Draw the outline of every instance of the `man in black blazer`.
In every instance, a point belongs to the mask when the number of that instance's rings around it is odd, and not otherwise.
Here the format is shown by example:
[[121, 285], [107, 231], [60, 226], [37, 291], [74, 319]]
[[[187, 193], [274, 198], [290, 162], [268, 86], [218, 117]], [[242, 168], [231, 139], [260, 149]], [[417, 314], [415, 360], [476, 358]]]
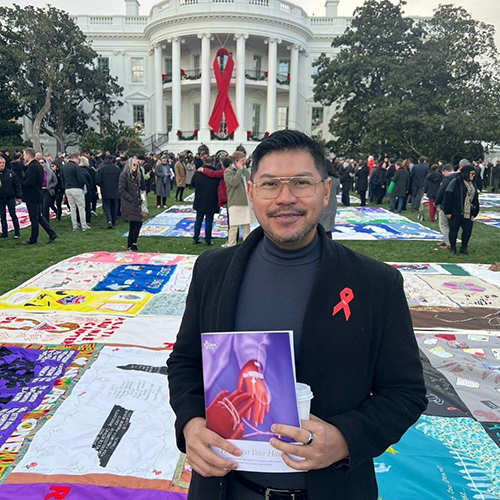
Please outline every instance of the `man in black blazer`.
[[[400, 439], [426, 408], [426, 392], [419, 355], [400, 273], [392, 267], [357, 253], [327, 238], [318, 222], [330, 196], [331, 182], [327, 175], [322, 147], [301, 132], [286, 130], [276, 132], [260, 143], [253, 154], [252, 177], [248, 187], [249, 198], [260, 225], [240, 246], [206, 252], [197, 260], [182, 322], [175, 346], [167, 364], [172, 408], [176, 414], [176, 435], [179, 449], [186, 453], [193, 470], [189, 499], [218, 500], [280, 499], [309, 500], [376, 500], [378, 496], [373, 460]], [[218, 457], [209, 446], [216, 446], [235, 456], [241, 453], [238, 447], [206, 428], [200, 333], [206, 332], [249, 331], [272, 331], [293, 330], [297, 381], [311, 385], [313, 395], [310, 420], [303, 420], [301, 429], [276, 423], [272, 430], [276, 435], [289, 437], [305, 445], [295, 445], [271, 438], [271, 444], [297, 474], [238, 472], [233, 461]]]
[[22, 185], [22, 199], [26, 204], [28, 211], [31, 224], [31, 236], [29, 240], [22, 243], [28, 245], [36, 244], [38, 239], [40, 224], [47, 233], [49, 237], [48, 244], [53, 243], [58, 236], [56, 232], [52, 229], [49, 223], [42, 214], [43, 192], [42, 188], [44, 181], [44, 169], [40, 163], [35, 159], [36, 151], [31, 148], [26, 148], [23, 153], [25, 163], [27, 166], [24, 179]]

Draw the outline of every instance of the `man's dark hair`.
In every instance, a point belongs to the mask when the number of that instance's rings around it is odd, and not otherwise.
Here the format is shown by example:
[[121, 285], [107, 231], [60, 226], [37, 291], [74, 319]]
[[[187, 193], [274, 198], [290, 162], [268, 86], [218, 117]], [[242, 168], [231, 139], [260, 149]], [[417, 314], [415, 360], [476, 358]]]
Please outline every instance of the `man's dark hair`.
[[426, 159], [425, 157], [421, 156], [418, 161], [420, 164], [425, 163]]
[[253, 160], [251, 172], [251, 178], [253, 179], [258, 170], [260, 161], [268, 154], [275, 152], [307, 151], [313, 157], [315, 165], [322, 179], [328, 177], [325, 161], [325, 157], [323, 149], [319, 144], [304, 133], [294, 130], [282, 130], [273, 133], [259, 144], [253, 153]]
[[25, 148], [24, 151], [29, 157], [34, 159], [36, 155], [36, 151], [32, 148]]
[[212, 156], [207, 156], [204, 163], [207, 165], [213, 166], [214, 164], [214, 157]]
[[446, 171], [453, 172], [454, 170], [454, 169], [453, 165], [449, 164], [446, 164], [442, 167], [442, 171]]

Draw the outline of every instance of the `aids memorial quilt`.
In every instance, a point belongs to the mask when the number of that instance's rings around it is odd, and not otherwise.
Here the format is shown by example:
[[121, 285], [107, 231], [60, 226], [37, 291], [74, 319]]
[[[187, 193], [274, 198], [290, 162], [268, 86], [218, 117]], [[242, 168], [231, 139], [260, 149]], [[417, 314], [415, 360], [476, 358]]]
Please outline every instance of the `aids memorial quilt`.
[[[175, 446], [174, 415], [170, 408], [166, 364], [181, 322], [196, 259], [195, 255], [90, 252], [60, 262], [0, 298], [0, 500], [46, 498], [125, 500], [186, 500], [191, 476], [190, 465]], [[422, 360], [429, 404], [426, 412], [400, 441], [374, 460], [381, 499], [500, 499], [500, 303], [500, 273], [492, 271], [487, 265], [410, 263], [390, 263], [402, 273]], [[377, 209], [373, 214], [379, 222], [387, 215]], [[349, 207], [348, 218], [364, 217]], [[398, 224], [390, 212], [385, 224]], [[186, 209], [180, 207], [178, 214], [185, 218]]]
[[[338, 207], [336, 222], [332, 237], [337, 240], [421, 240], [442, 241], [441, 234], [422, 225], [411, 221], [407, 218], [379, 207]], [[188, 238], [193, 238], [196, 213], [191, 205], [178, 205], [170, 208], [145, 223], [141, 229], [140, 237], [158, 236]], [[221, 214], [215, 214], [212, 232], [212, 238], [228, 238], [228, 223], [226, 214], [224, 210]], [[201, 238], [205, 237], [205, 226], [203, 222], [201, 233]], [[259, 225], [255, 222], [250, 228], [254, 229]]]
[[500, 228], [500, 212], [484, 212], [480, 213], [475, 220], [484, 224], [498, 228]]
[[480, 207], [489, 208], [500, 208], [500, 194], [492, 193], [480, 193], [479, 195], [479, 199]]
[[[16, 206], [16, 214], [19, 221], [20, 228], [22, 229], [30, 226], [31, 224], [27, 207], [25, 203], [22, 203]], [[11, 218], [8, 209], [6, 212], [8, 231], [14, 230], [14, 225]], [[70, 212], [67, 206], [63, 204], [62, 216], [66, 216], [70, 214]], [[50, 219], [55, 219], [56, 215], [54, 212], [50, 211]]]

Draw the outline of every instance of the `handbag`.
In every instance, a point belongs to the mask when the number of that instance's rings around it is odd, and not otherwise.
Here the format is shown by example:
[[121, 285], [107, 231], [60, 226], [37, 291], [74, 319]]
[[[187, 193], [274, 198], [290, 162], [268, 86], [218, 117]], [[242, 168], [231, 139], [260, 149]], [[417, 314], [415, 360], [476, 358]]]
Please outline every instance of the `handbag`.
[[149, 215], [149, 211], [147, 205], [147, 201], [146, 196], [144, 192], [141, 192], [141, 211], [143, 218], [147, 217]]
[[395, 186], [395, 182], [393, 181], [391, 181], [390, 185], [387, 191], [389, 195], [390, 194], [391, 194]]

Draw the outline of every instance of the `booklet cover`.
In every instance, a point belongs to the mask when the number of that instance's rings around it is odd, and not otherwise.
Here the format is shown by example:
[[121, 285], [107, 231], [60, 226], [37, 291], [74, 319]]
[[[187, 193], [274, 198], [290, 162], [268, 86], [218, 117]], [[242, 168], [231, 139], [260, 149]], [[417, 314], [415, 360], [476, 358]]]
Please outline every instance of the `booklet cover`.
[[[242, 450], [242, 456], [235, 457], [218, 448], [212, 448], [219, 456], [238, 462], [240, 471], [257, 472], [297, 472], [286, 465], [281, 457], [281, 453], [268, 443], [272, 437], [280, 438], [271, 431], [272, 424], [277, 423], [300, 427], [300, 423], [296, 393], [296, 384], [293, 345], [293, 335], [291, 331], [279, 331], [277, 332], [242, 332], [208, 333], [202, 334], [202, 351], [207, 427], [233, 443]], [[281, 438], [292, 443], [289, 438]]]

